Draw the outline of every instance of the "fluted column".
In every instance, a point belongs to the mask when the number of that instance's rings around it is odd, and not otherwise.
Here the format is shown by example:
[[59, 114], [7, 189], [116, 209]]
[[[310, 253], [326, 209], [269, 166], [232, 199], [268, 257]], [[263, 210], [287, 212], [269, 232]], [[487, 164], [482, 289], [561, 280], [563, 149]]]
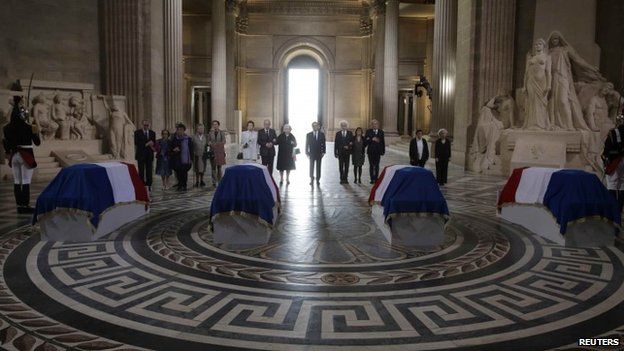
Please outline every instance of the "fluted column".
[[170, 128], [174, 126], [176, 122], [181, 120], [183, 116], [183, 62], [182, 39], [182, 0], [163, 0], [164, 10], [164, 97], [165, 128]]
[[143, 50], [144, 46], [143, 35], [143, 18], [144, 5], [143, 1], [129, 0], [108, 0], [100, 3], [103, 14], [104, 69], [105, 73], [103, 88], [103, 92], [108, 95], [126, 95], [126, 111], [135, 124], [139, 123], [141, 119], [145, 118], [144, 113], [145, 103], [143, 99], [144, 95], [143, 77], [144, 61]]
[[481, 10], [479, 61], [478, 94], [477, 103], [479, 107], [495, 96], [502, 94], [511, 93], [513, 76], [514, 42], [515, 20], [515, 0], [483, 0]]
[[388, 135], [397, 134], [398, 94], [398, 32], [399, 4], [399, 0], [387, 0], [386, 5], [384, 51], [383, 104], [383, 128]]
[[225, 127], [231, 132], [238, 134], [236, 116], [235, 118], [234, 112], [237, 108], [236, 99], [236, 69], [235, 65], [236, 49], [236, 21], [239, 11], [238, 0], [227, 0], [225, 27], [226, 45], [226, 102], [226, 119]]
[[385, 14], [385, 4], [378, 0], [374, 0], [372, 6], [371, 10], [373, 37], [374, 76], [372, 84], [373, 86], [372, 93], [373, 97], [372, 110], [372, 119], [376, 119], [381, 120], [383, 116], [383, 82], [384, 56], [385, 22], [384, 18]]
[[212, 64], [211, 87], [211, 115], [213, 120], [218, 120], [222, 122], [222, 127], [227, 127], [225, 122], [227, 118], [227, 84], [226, 33], [225, 23], [226, 17], [225, 4], [225, 0], [212, 0], [212, 14], [211, 18], [212, 26]]
[[453, 135], [453, 125], [456, 65], [457, 29], [457, 0], [436, 0], [435, 5], [434, 36], [432, 84], [433, 86], [433, 92], [432, 115], [430, 124], [430, 128], [431, 133], [436, 133], [439, 128], [446, 128]]
[[461, 165], [470, 167], [472, 163], [469, 153], [481, 107], [490, 99], [498, 95], [510, 93], [512, 89], [516, 0], [482, 0], [478, 2], [461, 0], [458, 7], [458, 33], [456, 54], [457, 70], [457, 92], [455, 96], [455, 112], [453, 142], [453, 160]]

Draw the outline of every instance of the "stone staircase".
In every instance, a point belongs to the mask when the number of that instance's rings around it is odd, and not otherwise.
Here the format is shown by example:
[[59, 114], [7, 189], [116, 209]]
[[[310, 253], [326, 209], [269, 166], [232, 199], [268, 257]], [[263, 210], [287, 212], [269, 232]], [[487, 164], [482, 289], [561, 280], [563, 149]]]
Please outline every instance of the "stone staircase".
[[38, 166], [35, 170], [33, 176], [33, 180], [48, 180], [52, 179], [60, 172], [61, 168], [59, 164], [56, 160], [55, 157], [51, 156], [43, 157], [40, 156], [36, 158]]
[[[51, 180], [59, 173], [62, 168], [57, 160], [54, 156], [37, 156], [36, 158], [38, 166], [35, 170], [33, 176], [33, 180], [38, 181], [47, 181]], [[94, 155], [89, 155], [94, 161], [99, 162], [103, 162], [112, 160], [113, 158], [111, 154], [98, 154]]]

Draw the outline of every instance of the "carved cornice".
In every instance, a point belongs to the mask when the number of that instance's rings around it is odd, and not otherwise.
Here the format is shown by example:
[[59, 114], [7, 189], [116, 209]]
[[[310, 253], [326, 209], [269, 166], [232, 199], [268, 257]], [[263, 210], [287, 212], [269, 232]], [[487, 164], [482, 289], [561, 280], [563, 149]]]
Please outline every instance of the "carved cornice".
[[371, 0], [370, 12], [370, 16], [373, 17], [380, 16], [385, 14], [385, 0]]
[[367, 2], [363, 2], [361, 10], [360, 19], [360, 34], [364, 36], [367, 36], [372, 34], [373, 25], [372, 20], [370, 14], [370, 6]]
[[246, 6], [242, 6], [240, 10], [239, 15], [236, 19], [236, 31], [239, 33], [243, 34], [247, 34], [248, 25], [249, 23], [249, 19], [247, 10]]
[[362, 2], [353, 0], [247, 0], [247, 6], [249, 13], [269, 14], [290, 15], [351, 15], [360, 16], [362, 9]]

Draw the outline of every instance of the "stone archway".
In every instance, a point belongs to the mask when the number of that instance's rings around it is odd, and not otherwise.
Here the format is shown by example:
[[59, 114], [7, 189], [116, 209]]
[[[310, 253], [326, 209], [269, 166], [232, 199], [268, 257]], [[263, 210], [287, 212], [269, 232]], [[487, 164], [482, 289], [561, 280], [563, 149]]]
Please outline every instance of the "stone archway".
[[274, 105], [277, 107], [273, 122], [273, 124], [277, 130], [285, 123], [287, 103], [286, 84], [287, 76], [287, 68], [290, 62], [296, 57], [303, 55], [311, 57], [316, 60], [319, 66], [320, 76], [320, 91], [319, 98], [321, 102], [319, 111], [321, 124], [324, 126], [326, 131], [329, 132], [333, 130], [334, 117], [333, 112], [333, 78], [334, 56], [330, 49], [323, 43], [313, 38], [305, 37], [301, 37], [292, 39], [284, 43], [276, 52], [274, 56], [273, 65], [276, 77], [275, 78]]

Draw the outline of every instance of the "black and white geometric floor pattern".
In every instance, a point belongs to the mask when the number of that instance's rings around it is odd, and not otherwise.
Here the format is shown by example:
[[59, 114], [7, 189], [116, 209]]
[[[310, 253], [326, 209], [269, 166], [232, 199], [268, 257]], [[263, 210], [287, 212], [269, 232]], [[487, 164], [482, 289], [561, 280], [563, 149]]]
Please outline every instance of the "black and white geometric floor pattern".
[[624, 252], [614, 247], [577, 249], [557, 246], [495, 217], [494, 200], [502, 179], [459, 175], [445, 189], [452, 214], [444, 244], [426, 251], [388, 245], [371, 220], [366, 198], [371, 187], [352, 184], [347, 187], [328, 181], [318, 189], [291, 186], [289, 194], [283, 186], [284, 213], [268, 244], [256, 248], [237, 250], [214, 244], [208, 226], [208, 209], [213, 191], [192, 190], [185, 194], [155, 191], [152, 211], [146, 218], [129, 224], [102, 240], [88, 243], [60, 243], [40, 241], [39, 234], [26, 225], [3, 233], [0, 244], [0, 344], [5, 349], [32, 350], [321, 350], [531, 350], [576, 349], [577, 338], [607, 335], [621, 338], [624, 333]]

